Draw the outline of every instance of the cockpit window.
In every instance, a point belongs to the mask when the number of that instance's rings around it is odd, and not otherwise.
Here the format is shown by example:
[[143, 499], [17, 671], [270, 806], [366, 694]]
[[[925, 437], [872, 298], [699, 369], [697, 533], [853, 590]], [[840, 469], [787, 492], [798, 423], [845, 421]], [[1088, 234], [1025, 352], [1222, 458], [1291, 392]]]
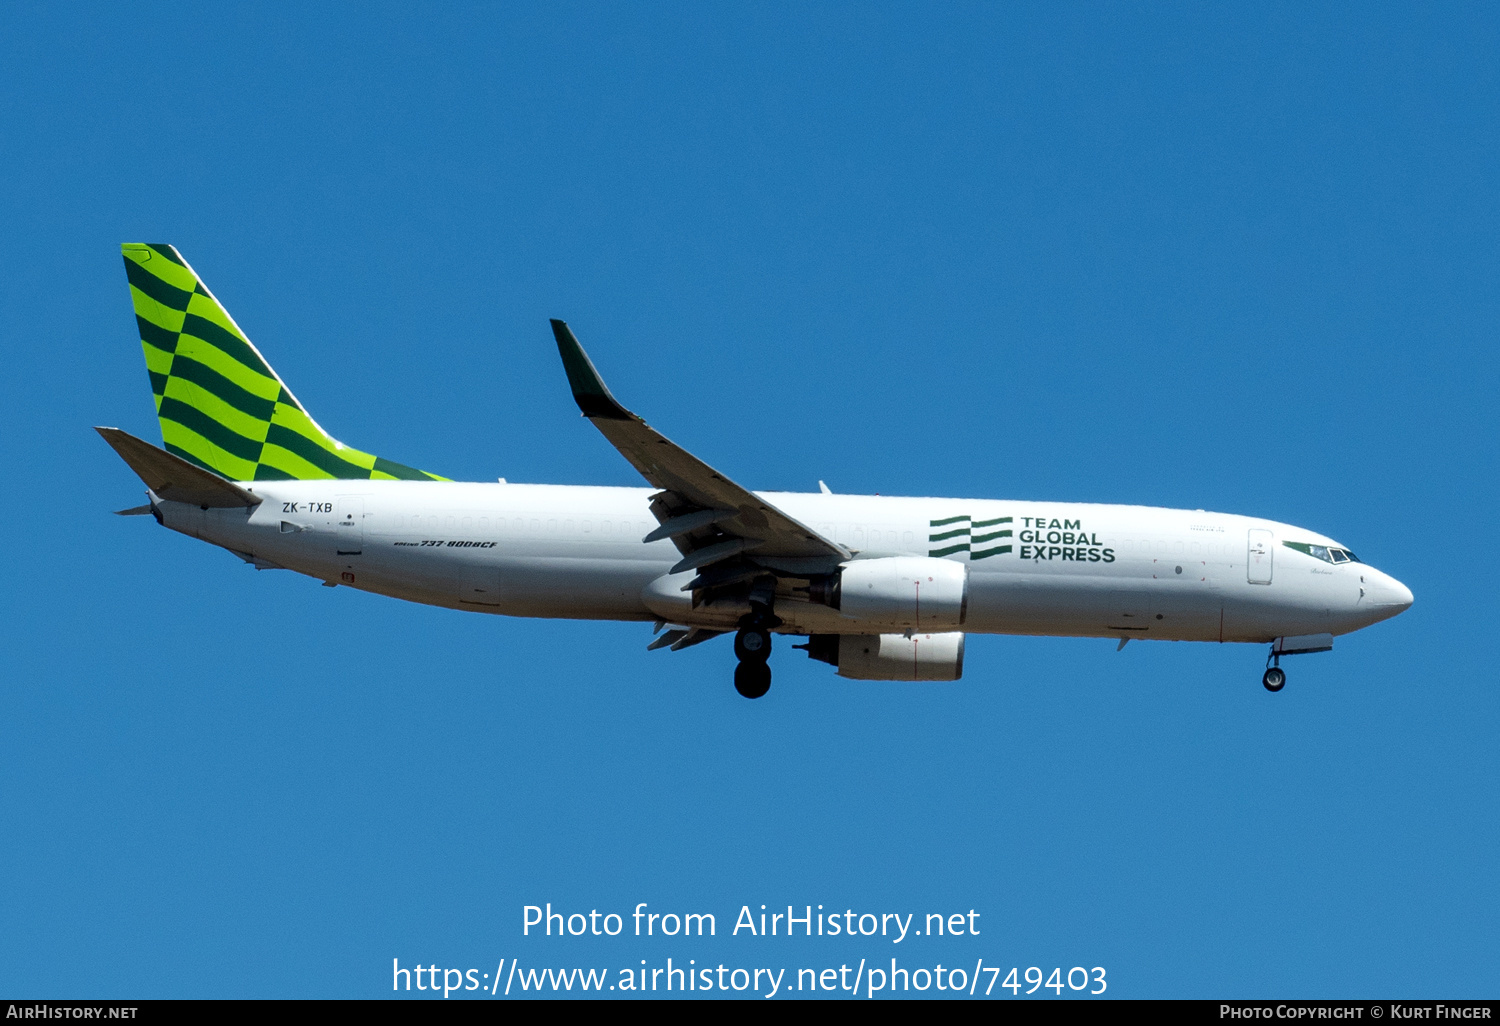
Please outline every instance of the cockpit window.
[[1285, 546], [1326, 562], [1336, 564], [1348, 562], [1360, 562], [1357, 556], [1349, 550], [1342, 548], [1290, 541], [1283, 541]]

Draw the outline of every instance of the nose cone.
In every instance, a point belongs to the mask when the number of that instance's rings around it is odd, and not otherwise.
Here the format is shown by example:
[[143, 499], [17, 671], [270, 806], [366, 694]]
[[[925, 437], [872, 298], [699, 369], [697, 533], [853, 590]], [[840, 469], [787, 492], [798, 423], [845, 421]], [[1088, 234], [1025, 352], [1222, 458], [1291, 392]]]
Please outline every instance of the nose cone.
[[1366, 575], [1366, 592], [1365, 603], [1371, 612], [1375, 613], [1378, 620], [1389, 619], [1408, 609], [1413, 603], [1414, 597], [1410, 589], [1393, 577], [1373, 568], [1368, 568]]
[[1390, 596], [1388, 604], [1395, 607], [1395, 612], [1403, 612], [1413, 604], [1414, 596], [1410, 589], [1399, 581], [1392, 577], [1386, 577]]

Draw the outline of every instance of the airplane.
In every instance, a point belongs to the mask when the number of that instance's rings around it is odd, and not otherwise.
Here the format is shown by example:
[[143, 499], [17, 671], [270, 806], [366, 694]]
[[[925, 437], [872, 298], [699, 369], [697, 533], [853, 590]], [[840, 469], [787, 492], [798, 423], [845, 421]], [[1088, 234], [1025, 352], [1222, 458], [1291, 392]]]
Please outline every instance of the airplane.
[[1287, 682], [1280, 657], [1331, 650], [1334, 638], [1393, 617], [1412, 605], [1412, 591], [1329, 536], [1279, 522], [1238, 515], [1129, 505], [841, 494], [750, 491], [665, 438], [615, 399], [566, 322], [550, 321], [565, 373], [578, 409], [645, 479], [649, 487], [605, 487], [453, 481], [347, 447], [320, 428], [177, 250], [170, 245], [129, 243], [121, 249], [163, 439], [161, 448], [111, 426], [95, 428], [147, 486], [148, 503], [118, 513], [151, 516], [164, 527], [227, 549], [258, 569], [290, 569], [325, 583], [448, 608], [503, 615], [655, 623], [649, 650], [678, 650], [733, 634], [735, 688], [748, 699], [768, 693], [773, 636], [802, 638], [794, 647], [836, 668], [838, 676], [861, 681], [953, 681], [962, 677], [966, 634], [1036, 635], [1161, 640], [1270, 645], [1262, 685], [1277, 693]]

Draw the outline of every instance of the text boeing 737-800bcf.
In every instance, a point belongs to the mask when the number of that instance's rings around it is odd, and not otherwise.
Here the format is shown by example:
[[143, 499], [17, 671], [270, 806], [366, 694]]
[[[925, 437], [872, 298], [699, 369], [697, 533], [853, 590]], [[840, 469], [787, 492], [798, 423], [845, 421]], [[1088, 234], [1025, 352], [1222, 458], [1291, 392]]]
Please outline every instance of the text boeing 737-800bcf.
[[565, 322], [551, 324], [578, 407], [653, 487], [633, 488], [454, 482], [344, 446], [322, 431], [174, 247], [128, 243], [122, 249], [165, 446], [163, 450], [112, 427], [97, 429], [148, 486], [149, 504], [121, 513], [150, 514], [169, 528], [226, 548], [259, 568], [286, 568], [335, 584], [450, 608], [518, 616], [655, 621], [658, 635], [649, 647], [679, 649], [733, 633], [736, 689], [749, 698], [767, 693], [772, 634], [800, 635], [810, 657], [833, 664], [843, 677], [864, 680], [956, 680], [962, 673], [965, 632], [1153, 639], [1270, 644], [1263, 684], [1273, 692], [1285, 685], [1280, 655], [1328, 650], [1335, 637], [1392, 617], [1412, 604], [1412, 592], [1329, 537], [1285, 524], [1236, 515], [1119, 505], [791, 493], [751, 493], [663, 437], [614, 399]]

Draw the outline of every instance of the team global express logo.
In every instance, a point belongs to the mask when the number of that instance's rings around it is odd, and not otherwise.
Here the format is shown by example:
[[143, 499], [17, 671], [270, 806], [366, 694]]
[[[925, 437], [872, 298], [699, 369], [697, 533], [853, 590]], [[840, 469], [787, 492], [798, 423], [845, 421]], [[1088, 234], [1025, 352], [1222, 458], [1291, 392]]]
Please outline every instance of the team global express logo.
[[1010, 516], [974, 521], [969, 514], [930, 520], [929, 557], [941, 557], [967, 551], [971, 561], [1013, 552], [1012, 537], [1020, 543], [1019, 559], [1089, 562], [1115, 562], [1115, 550], [1100, 544], [1097, 534], [1083, 529], [1080, 520], [1038, 517], [1022, 517], [1019, 535], [1014, 534], [1015, 518]]
[[1010, 516], [974, 522], [969, 515], [960, 515], [930, 521], [929, 543], [935, 547], [930, 549], [929, 556], [938, 557], [969, 551], [971, 561], [1012, 552], [1012, 545], [1008, 542], [1001, 544], [991, 544], [1001, 539], [1010, 539], [1013, 534], [1012, 528], [1013, 520]]

